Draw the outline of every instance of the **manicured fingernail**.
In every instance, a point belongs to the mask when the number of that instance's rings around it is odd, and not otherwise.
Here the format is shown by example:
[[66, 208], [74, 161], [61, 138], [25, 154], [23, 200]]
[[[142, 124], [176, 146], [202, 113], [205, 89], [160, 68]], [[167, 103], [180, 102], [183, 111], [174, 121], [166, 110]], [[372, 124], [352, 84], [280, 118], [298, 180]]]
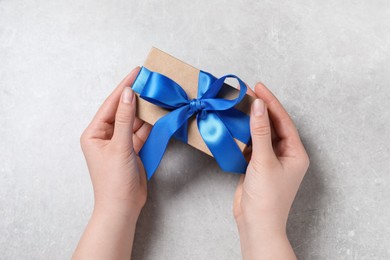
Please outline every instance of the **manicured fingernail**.
[[264, 113], [264, 109], [265, 109], [263, 100], [259, 99], [257, 99], [253, 102], [253, 106], [252, 107], [254, 115], [258, 117], [263, 115]]
[[129, 87], [125, 87], [122, 95], [122, 102], [124, 103], [128, 103], [128, 104], [132, 102], [134, 95], [134, 94], [133, 90]]

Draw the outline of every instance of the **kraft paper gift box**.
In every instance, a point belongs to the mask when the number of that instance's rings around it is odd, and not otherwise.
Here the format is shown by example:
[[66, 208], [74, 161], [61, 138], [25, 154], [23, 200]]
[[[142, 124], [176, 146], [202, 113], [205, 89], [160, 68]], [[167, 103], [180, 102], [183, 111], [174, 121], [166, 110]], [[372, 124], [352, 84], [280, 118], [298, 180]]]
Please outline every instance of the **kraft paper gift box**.
[[[164, 52], [156, 48], [152, 48], [143, 66], [152, 72], [156, 72], [164, 75], [179, 84], [184, 90], [190, 99], [193, 99], [197, 97], [198, 85], [198, 79], [200, 70]], [[137, 101], [137, 116], [141, 119], [153, 125], [154, 125], [156, 121], [171, 111], [153, 104], [146, 100], [140, 98], [138, 93], [136, 93]], [[188, 121], [188, 144], [211, 156], [213, 156], [201, 136], [199, 132], [196, 120], [194, 114]], [[233, 99], [237, 97], [239, 91], [235, 88], [225, 83], [221, 89], [218, 96], [225, 99]], [[255, 98], [246, 94], [241, 102], [234, 107], [248, 115], [249, 115], [251, 104]], [[240, 150], [243, 151], [247, 145], [236, 139], [235, 140]], [[163, 84], [160, 88], [164, 88]]]

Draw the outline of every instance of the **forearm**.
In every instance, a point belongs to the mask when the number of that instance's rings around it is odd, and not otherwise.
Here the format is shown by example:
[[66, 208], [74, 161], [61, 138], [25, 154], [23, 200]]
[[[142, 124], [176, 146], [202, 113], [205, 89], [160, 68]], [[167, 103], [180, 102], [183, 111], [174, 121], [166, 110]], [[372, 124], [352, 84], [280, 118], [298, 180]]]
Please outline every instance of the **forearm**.
[[241, 223], [238, 223], [238, 228], [240, 239], [242, 255], [242, 260], [249, 260], [272, 259], [278, 260], [279, 259], [283, 260], [296, 259], [296, 257], [289, 241], [286, 234], [285, 229], [276, 230], [268, 229], [258, 225], [242, 221]]
[[91, 218], [74, 254], [72, 259], [76, 260], [79, 259], [130, 259], [131, 255], [136, 223], [138, 218], [139, 212], [138, 210], [130, 213], [125, 213], [121, 210], [118, 210], [114, 208], [101, 208], [95, 207]]

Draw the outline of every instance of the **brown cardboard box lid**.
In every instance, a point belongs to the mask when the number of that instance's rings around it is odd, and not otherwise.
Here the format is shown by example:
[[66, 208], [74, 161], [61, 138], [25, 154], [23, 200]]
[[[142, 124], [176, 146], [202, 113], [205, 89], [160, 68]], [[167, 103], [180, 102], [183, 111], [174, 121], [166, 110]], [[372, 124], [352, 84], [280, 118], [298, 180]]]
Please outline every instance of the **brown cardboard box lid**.
[[[164, 52], [158, 49], [153, 47], [150, 52], [143, 66], [150, 70], [164, 75], [170, 78], [180, 85], [186, 92], [189, 98], [197, 98], [198, 78], [200, 70]], [[137, 93], [137, 116], [141, 119], [153, 125], [159, 118], [170, 112], [169, 110], [160, 107], [138, 97]], [[212, 154], [203, 140], [198, 130], [196, 120], [194, 120], [195, 115], [188, 120], [188, 144], [212, 156]], [[220, 93], [220, 96], [227, 99], [232, 99], [238, 96], [238, 90], [231, 86], [225, 84]], [[250, 106], [254, 98], [248, 95], [246, 95], [244, 99], [235, 107], [245, 113], [250, 114]], [[247, 145], [236, 139], [234, 139], [242, 152]]]

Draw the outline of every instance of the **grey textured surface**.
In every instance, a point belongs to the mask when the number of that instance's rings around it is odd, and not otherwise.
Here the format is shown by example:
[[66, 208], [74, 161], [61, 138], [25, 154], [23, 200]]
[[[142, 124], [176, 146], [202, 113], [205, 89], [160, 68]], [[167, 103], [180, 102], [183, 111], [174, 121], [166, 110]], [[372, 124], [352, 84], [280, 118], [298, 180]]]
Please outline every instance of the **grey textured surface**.
[[[165, 1], [89, 1], [0, 0], [0, 174], [0, 259], [68, 259], [75, 247], [90, 215], [93, 203], [92, 190], [86, 166], [79, 145], [79, 136], [101, 103], [119, 81], [134, 67], [142, 63], [151, 46], [156, 46], [198, 67], [217, 75], [234, 72], [253, 86], [256, 81], [262, 81], [277, 95], [296, 122], [311, 158], [311, 166], [304, 180], [290, 215], [288, 233], [299, 259], [390, 259], [390, 176], [390, 136], [390, 4], [389, 0], [303, 1]], [[232, 200], [238, 176], [222, 173], [212, 159], [183, 144], [172, 143], [157, 173], [149, 185], [149, 199], [138, 223], [133, 259], [240, 259], [239, 241], [232, 213]]]

